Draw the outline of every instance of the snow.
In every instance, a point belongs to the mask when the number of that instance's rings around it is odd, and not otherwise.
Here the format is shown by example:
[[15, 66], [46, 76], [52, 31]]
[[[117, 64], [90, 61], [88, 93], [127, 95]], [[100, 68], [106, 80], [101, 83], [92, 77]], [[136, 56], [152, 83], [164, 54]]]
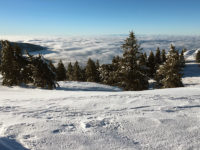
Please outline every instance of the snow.
[[[1, 87], [0, 93], [1, 97], [0, 116], [1, 119], [0, 124], [1, 128], [0, 133], [1, 137], [10, 140], [15, 139], [25, 147], [29, 149], [41, 150], [82, 149], [198, 149], [200, 145], [199, 141], [200, 135], [200, 93], [200, 88], [189, 87], [173, 89], [153, 90], [137, 92], [125, 92], [73, 91], [28, 89], [13, 87], [14, 88]], [[1, 140], [0, 144], [6, 142]]]
[[112, 87], [96, 83], [82, 82], [59, 82], [60, 88], [53, 90], [48, 90], [19, 87], [16, 86], [12, 87], [0, 86], [0, 150], [21, 150], [25, 149], [38, 150], [99, 150], [122, 149], [126, 150], [141, 149], [156, 149], [169, 150], [194, 149], [198, 150], [200, 147], [200, 80], [200, 66], [194, 62], [195, 50], [185, 52], [187, 62], [184, 73], [183, 81], [186, 87], [170, 89], [162, 89], [154, 90], [125, 92], [116, 87]]

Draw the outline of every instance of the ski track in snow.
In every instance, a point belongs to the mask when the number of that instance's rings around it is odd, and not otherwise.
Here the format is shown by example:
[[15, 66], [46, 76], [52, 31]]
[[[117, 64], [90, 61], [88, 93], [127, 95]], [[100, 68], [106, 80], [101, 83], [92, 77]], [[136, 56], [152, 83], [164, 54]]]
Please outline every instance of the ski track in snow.
[[29, 89], [21, 87], [8, 87], [0, 86], [0, 150], [20, 150], [24, 149], [39, 150], [66, 150], [70, 149], [79, 150], [112, 150], [116, 149], [133, 150], [144, 149], [181, 150], [194, 149], [198, 150], [200, 146], [200, 78], [199, 65], [194, 62], [195, 50], [191, 50], [186, 52], [187, 63], [184, 72], [183, 82], [187, 86], [182, 88], [168, 89], [151, 90], [135, 92], [122, 92], [119, 88], [96, 84], [97, 83], [65, 82], [60, 82], [61, 88], [55, 90]]

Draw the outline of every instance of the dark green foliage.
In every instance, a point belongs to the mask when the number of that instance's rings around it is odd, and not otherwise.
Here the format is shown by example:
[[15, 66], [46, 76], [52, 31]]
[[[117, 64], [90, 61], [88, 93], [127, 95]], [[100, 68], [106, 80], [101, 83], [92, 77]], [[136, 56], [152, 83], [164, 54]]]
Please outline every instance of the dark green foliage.
[[22, 77], [21, 73], [23, 70], [23, 59], [21, 49], [15, 45], [16, 46], [11, 46], [11, 44], [7, 41], [2, 41], [1, 60], [1, 72], [3, 76], [3, 85], [7, 85], [9, 86], [16, 85], [20, 85], [22, 81]]
[[62, 62], [62, 60], [60, 60], [57, 66], [56, 71], [56, 80], [59, 81], [63, 81], [67, 79], [65, 66], [64, 65]]
[[163, 64], [166, 60], [166, 54], [165, 49], [163, 49], [161, 55], [161, 64]]
[[86, 74], [86, 68], [82, 68], [84, 69], [81, 69], [81, 81], [85, 81], [83, 82], [87, 81]]
[[196, 55], [196, 62], [200, 63], [200, 51], [198, 51]]
[[28, 57], [24, 57], [22, 54], [22, 49], [15, 45], [13, 46], [7, 41], [2, 41], [2, 52], [1, 50], [2, 55], [1, 60], [2, 60], [1, 67], [2, 68], [1, 72], [3, 76], [3, 85], [7, 85], [10, 86], [15, 85], [19, 85], [23, 83], [27, 84], [28, 83], [32, 83], [36, 86], [44, 88], [48, 88], [50, 89], [55, 88], [55, 84], [54, 82], [55, 78], [55, 74], [52, 71], [49, 65], [48, 61], [45, 60], [42, 56], [36, 57], [31, 56], [27, 53]]
[[185, 61], [184, 54], [184, 50], [182, 50], [180, 55], [179, 56], [180, 66], [183, 67], [185, 66]]
[[142, 69], [139, 63], [140, 55], [141, 55], [140, 50], [141, 50], [139, 45], [138, 45], [137, 41], [133, 32], [130, 32], [130, 34], [128, 38], [127, 38], [122, 46], [122, 48], [124, 51], [124, 53], [122, 59], [121, 59], [119, 68], [117, 72], [118, 76], [120, 79], [119, 86], [125, 89], [126, 90], [143, 90], [148, 89], [148, 79], [144, 73], [143, 74]]
[[158, 47], [156, 51], [155, 58], [155, 62], [156, 66], [158, 66], [162, 63], [161, 58], [161, 53], [159, 47]]
[[148, 60], [147, 66], [149, 67], [149, 71], [148, 76], [152, 78], [154, 77], [156, 70], [155, 57], [152, 51], [151, 51], [149, 55]]
[[99, 67], [100, 79], [100, 81], [104, 84], [106, 84], [114, 86], [119, 86], [121, 85], [122, 75], [121, 73], [120, 75], [120, 70], [121, 64], [120, 64], [122, 59], [118, 56], [114, 57], [113, 56], [112, 64], [104, 64]]
[[169, 54], [166, 61], [163, 65], [161, 65], [157, 71], [156, 77], [158, 85], [162, 86], [164, 88], [168, 88], [181, 87], [183, 86], [182, 79], [181, 69], [179, 59], [179, 55], [175, 49], [175, 48], [172, 44], [170, 49]]
[[54, 72], [51, 69], [49, 65], [49, 62], [46, 60], [40, 55], [37, 57], [29, 56], [30, 63], [29, 65], [30, 67], [32, 72], [32, 76], [33, 84], [38, 87], [51, 89], [56, 88], [55, 81], [56, 76]]
[[95, 64], [96, 65], [97, 75], [97, 82], [100, 82], [100, 74], [99, 70], [100, 66], [99, 61], [98, 59]]
[[121, 84], [122, 79], [123, 81], [123, 75], [121, 71], [122, 62], [122, 58], [118, 56], [114, 57], [113, 57], [112, 63], [111, 65], [112, 69], [109, 69], [113, 71], [111, 72], [110, 73], [110, 81], [114, 82], [113, 83], [112, 85], [120, 86]]
[[67, 78], [70, 82], [71, 81], [73, 80], [73, 67], [71, 63], [71, 61], [68, 65], [67, 70], [67, 74], [66, 72], [67, 76]]
[[51, 60], [49, 61], [49, 65], [52, 71], [56, 74], [56, 68]]
[[81, 75], [82, 72], [80, 67], [78, 61], [76, 61], [73, 68], [73, 78], [72, 76], [74, 82], [75, 81], [82, 81], [82, 73]]
[[89, 82], [99, 82], [99, 80], [98, 71], [94, 61], [93, 60], [89, 58], [86, 66], [86, 73], [85, 71], [86, 75], [86, 80]]
[[147, 64], [147, 59], [145, 55], [147, 54], [145, 53], [144, 55], [143, 53], [140, 55], [139, 62], [141, 66], [146, 66]]
[[104, 64], [100, 66], [99, 69], [100, 75], [100, 79], [101, 83], [109, 85], [116, 85], [116, 83], [113, 77], [113, 75], [115, 72], [113, 70], [113, 66], [110, 64]]

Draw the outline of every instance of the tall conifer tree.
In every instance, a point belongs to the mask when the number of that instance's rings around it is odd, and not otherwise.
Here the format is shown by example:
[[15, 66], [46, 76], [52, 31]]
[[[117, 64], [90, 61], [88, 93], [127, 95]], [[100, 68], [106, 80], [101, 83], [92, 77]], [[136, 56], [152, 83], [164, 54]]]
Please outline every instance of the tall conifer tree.
[[148, 89], [148, 81], [147, 77], [143, 74], [141, 67], [139, 63], [139, 59], [141, 54], [140, 50], [141, 50], [139, 45], [133, 32], [130, 32], [129, 37], [127, 38], [122, 46], [122, 48], [124, 51], [123, 56], [121, 61], [123, 62], [119, 65], [121, 65], [118, 72], [120, 72], [121, 79], [120, 86], [124, 88], [126, 90], [143, 90]]
[[156, 70], [155, 57], [152, 51], [151, 51], [148, 58], [148, 62], [147, 66], [149, 67], [149, 77], [153, 78], [155, 74]]
[[163, 64], [166, 60], [166, 54], [165, 49], [163, 49], [161, 55], [161, 63]]
[[87, 63], [86, 70], [86, 77], [88, 82], [98, 82], [98, 74], [97, 69], [95, 63], [92, 59], [89, 58]]
[[56, 71], [56, 80], [59, 81], [63, 81], [67, 79], [65, 66], [64, 65], [62, 61], [63, 60], [60, 60], [57, 66]]
[[181, 69], [179, 60], [179, 56], [177, 52], [177, 51], [173, 45], [172, 44], [169, 52], [169, 56], [168, 54], [167, 59], [165, 63], [159, 67], [159, 68], [156, 75], [158, 84], [165, 88], [166, 88], [183, 87]]
[[68, 65], [67, 70], [67, 78], [69, 81], [73, 81], [73, 67], [71, 63], [71, 61]]
[[76, 61], [73, 68], [73, 81], [82, 81], [82, 78], [81, 69], [79, 65], [78, 61]]

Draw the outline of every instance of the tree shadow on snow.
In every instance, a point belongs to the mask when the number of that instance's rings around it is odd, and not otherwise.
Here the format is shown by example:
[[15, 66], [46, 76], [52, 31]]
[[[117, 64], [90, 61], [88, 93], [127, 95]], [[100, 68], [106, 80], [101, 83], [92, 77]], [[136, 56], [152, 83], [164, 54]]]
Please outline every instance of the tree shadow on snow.
[[107, 89], [99, 87], [95, 87], [87, 88], [83, 89], [85, 88], [75, 88], [71, 87], [73, 88], [68, 87], [70, 88], [61, 87], [57, 87], [56, 90], [71, 91], [89, 91], [104, 92], [115, 92], [122, 91], [118, 88], [114, 89]]
[[13, 139], [5, 138], [7, 137], [4, 137], [0, 138], [0, 150], [29, 150], [27, 148], [23, 147], [24, 146], [20, 144], [20, 143]]
[[183, 70], [183, 75], [184, 73], [183, 78], [190, 77], [200, 77], [200, 64], [192, 63], [190, 64], [186, 64], [186, 65]]

